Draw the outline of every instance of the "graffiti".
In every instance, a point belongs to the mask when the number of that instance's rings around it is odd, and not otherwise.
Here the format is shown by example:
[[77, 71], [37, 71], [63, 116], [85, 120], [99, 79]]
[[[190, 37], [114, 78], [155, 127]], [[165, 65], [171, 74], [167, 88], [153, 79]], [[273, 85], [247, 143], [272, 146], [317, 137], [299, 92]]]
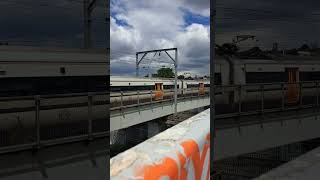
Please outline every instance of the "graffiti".
[[117, 180], [162, 180], [166, 179], [171, 180], [210, 180], [210, 108], [182, 122], [130, 149], [113, 157], [110, 161], [110, 179]]
[[[185, 180], [189, 179], [200, 180], [209, 180], [210, 178], [210, 133], [208, 133], [205, 138], [202, 144], [197, 144], [197, 142], [193, 140], [188, 140], [184, 141], [179, 145], [183, 148], [183, 153], [177, 151], [176, 154], [177, 158], [175, 159], [171, 157], [166, 157], [162, 159], [161, 163], [149, 165], [145, 165], [137, 168], [135, 175], [137, 177], [141, 177], [140, 180], [157, 180], [168, 176], [170, 180]], [[202, 150], [200, 149], [200, 145], [202, 145]]]

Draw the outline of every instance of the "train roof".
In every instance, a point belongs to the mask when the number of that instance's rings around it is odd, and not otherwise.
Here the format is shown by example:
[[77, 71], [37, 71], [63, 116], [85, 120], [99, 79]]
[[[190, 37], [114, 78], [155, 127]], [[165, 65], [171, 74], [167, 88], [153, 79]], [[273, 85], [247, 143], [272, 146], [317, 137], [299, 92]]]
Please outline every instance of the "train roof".
[[110, 79], [112, 81], [147, 81], [145, 82], [154, 81], [174, 81], [174, 79], [172, 78], [147, 78], [143, 77], [127, 76], [112, 76], [111, 74]]
[[103, 63], [107, 63], [107, 51], [104, 49], [85, 49], [63, 48], [50, 48], [27, 46], [0, 46], [0, 63], [7, 62], [85, 62], [96, 63], [94, 62]]
[[226, 62], [226, 58], [228, 58], [232, 61], [237, 64], [258, 64], [256, 63], [263, 64], [302, 64], [300, 65], [307, 64], [313, 64], [320, 65], [320, 56], [315, 56], [289, 55], [285, 55], [275, 56], [271, 59], [250, 58], [245, 59], [234, 56], [224, 56], [216, 55], [215, 58], [215, 63], [218, 64], [224, 62]]

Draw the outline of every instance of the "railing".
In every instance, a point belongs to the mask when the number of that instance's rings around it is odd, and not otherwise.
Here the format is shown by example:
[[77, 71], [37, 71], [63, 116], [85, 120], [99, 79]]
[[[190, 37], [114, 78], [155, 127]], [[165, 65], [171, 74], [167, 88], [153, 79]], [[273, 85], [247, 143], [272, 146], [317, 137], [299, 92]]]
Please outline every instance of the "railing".
[[[147, 90], [143, 91], [133, 91], [135, 92], [129, 91], [111, 92], [110, 97], [110, 111], [134, 107], [141, 106], [149, 105], [157, 103], [169, 102], [174, 101], [174, 91], [172, 90], [164, 90], [163, 92], [164, 94], [162, 99], [160, 100], [156, 100], [155, 97], [155, 91], [153, 90]], [[179, 89], [178, 92], [178, 101], [181, 100], [197, 98], [202, 97], [206, 97], [210, 96], [209, 92], [209, 88], [205, 88], [205, 92], [204, 94], [200, 93], [198, 88], [187, 88], [183, 89]]]
[[309, 82], [287, 83], [275, 83], [253, 84], [239, 85], [219, 86], [215, 86], [214, 90], [217, 115], [216, 117], [217, 119], [221, 118], [232, 117], [241, 115], [245, 115], [262, 114], [270, 112], [275, 112], [293, 110], [297, 110], [307, 108], [319, 108], [319, 104], [320, 86], [319, 87], [320, 82]]
[[[73, 142], [86, 140], [91, 141], [97, 138], [105, 137], [109, 135], [108, 126], [108, 114], [109, 96], [107, 92], [90, 92], [88, 93], [60, 94], [54, 95], [46, 95], [11, 97], [4, 97], [0, 98], [0, 154], [10, 152], [22, 150], [34, 149], [36, 150], [42, 147]], [[78, 117], [84, 115], [81, 120]], [[95, 114], [96, 112], [100, 113], [99, 115]]]
[[[309, 82], [290, 83], [263, 83], [239, 85], [216, 85], [214, 88], [214, 94], [216, 105], [217, 114], [216, 119], [222, 118], [246, 115], [261, 114], [272, 112], [295, 110], [307, 108], [319, 108], [320, 82], [316, 81]], [[142, 106], [171, 101], [173, 101], [174, 95], [174, 90], [164, 90], [164, 96], [162, 100], [155, 100], [154, 90], [147, 90], [145, 91], [141, 91], [127, 92], [123, 91], [117, 92], [111, 92], [110, 99], [110, 111], [128, 108]], [[200, 97], [209, 96], [210, 94], [209, 88], [205, 88], [205, 94], [199, 94], [199, 88], [178, 89], [178, 100], [189, 99]]]

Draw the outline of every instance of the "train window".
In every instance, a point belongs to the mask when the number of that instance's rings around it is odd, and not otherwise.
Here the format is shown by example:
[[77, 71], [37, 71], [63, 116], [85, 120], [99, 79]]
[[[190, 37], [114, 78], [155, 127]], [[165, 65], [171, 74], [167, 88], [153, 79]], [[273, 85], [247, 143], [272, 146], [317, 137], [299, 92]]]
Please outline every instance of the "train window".
[[110, 89], [111, 92], [116, 92], [125, 91], [123, 92], [130, 91], [140, 91], [149, 90], [153, 90], [154, 86], [150, 85], [145, 85], [147, 86], [111, 86]]
[[283, 82], [287, 82], [288, 80], [288, 74], [284, 72], [246, 72], [246, 83], [268, 83]]
[[[174, 89], [174, 85], [163, 85], [163, 88], [166, 89]], [[179, 84], [177, 84], [177, 88], [179, 88]]]
[[316, 81], [320, 80], [320, 72], [318, 71], [314, 72], [301, 72], [299, 73], [299, 77], [300, 81]]
[[43, 77], [11, 78], [4, 78], [0, 79], [0, 83], [4, 86], [0, 90], [0, 96], [16, 96], [39, 95], [52, 94], [71, 93], [94, 92], [105, 91], [107, 90], [106, 81], [106, 76], [90, 76], [86, 77]]
[[6, 75], [6, 71], [2, 70], [0, 70], [0, 75]]
[[222, 84], [222, 80], [221, 73], [215, 73], [214, 76], [214, 84], [217, 85], [221, 85]]
[[192, 88], [199, 87], [199, 85], [197, 84], [187, 84], [187, 88]]
[[174, 85], [163, 85], [164, 89], [174, 89]]

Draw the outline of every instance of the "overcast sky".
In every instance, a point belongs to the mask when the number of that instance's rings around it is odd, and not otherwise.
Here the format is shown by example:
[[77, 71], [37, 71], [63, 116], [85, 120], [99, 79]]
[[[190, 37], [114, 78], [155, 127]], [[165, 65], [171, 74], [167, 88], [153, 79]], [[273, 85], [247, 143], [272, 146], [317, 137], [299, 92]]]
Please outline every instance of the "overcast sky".
[[250, 45], [256, 44], [263, 48], [271, 48], [273, 42], [278, 42], [280, 48], [289, 48], [300, 47], [305, 42], [309, 43], [318, 42], [319, 44], [320, 37], [318, 32], [320, 32], [320, 1], [316, 0], [240, 0], [217, 0], [217, 31], [216, 35], [217, 43], [231, 42], [232, 38], [237, 35], [253, 35], [257, 36], [258, 42], [250, 41], [240, 44], [245, 48]]
[[[6, 0], [0, 2], [0, 41], [9, 41], [9, 44], [53, 46], [74, 47], [82, 47], [83, 45], [82, 41], [83, 37], [83, 8], [82, 4], [83, 0], [40, 0], [36, 1], [26, 0]], [[94, 47], [106, 47], [106, 35], [107, 29], [105, 19], [103, 4], [103, 0], [98, 0], [98, 6], [94, 11], [92, 16], [93, 30], [93, 40]]]
[[[111, 75], [135, 75], [135, 52], [163, 48], [167, 48], [178, 47], [178, 56], [179, 66], [178, 70], [180, 74], [186, 72], [199, 75], [209, 75], [209, 34], [209, 30], [210, 26], [209, 21], [209, 0], [163, 0], [159, 1], [141, 0], [111, 0], [111, 23], [110, 27], [111, 59]], [[163, 53], [154, 57], [151, 53], [141, 66], [140, 74], [145, 76], [149, 72], [154, 73], [160, 67], [170, 67], [170, 59]]]

